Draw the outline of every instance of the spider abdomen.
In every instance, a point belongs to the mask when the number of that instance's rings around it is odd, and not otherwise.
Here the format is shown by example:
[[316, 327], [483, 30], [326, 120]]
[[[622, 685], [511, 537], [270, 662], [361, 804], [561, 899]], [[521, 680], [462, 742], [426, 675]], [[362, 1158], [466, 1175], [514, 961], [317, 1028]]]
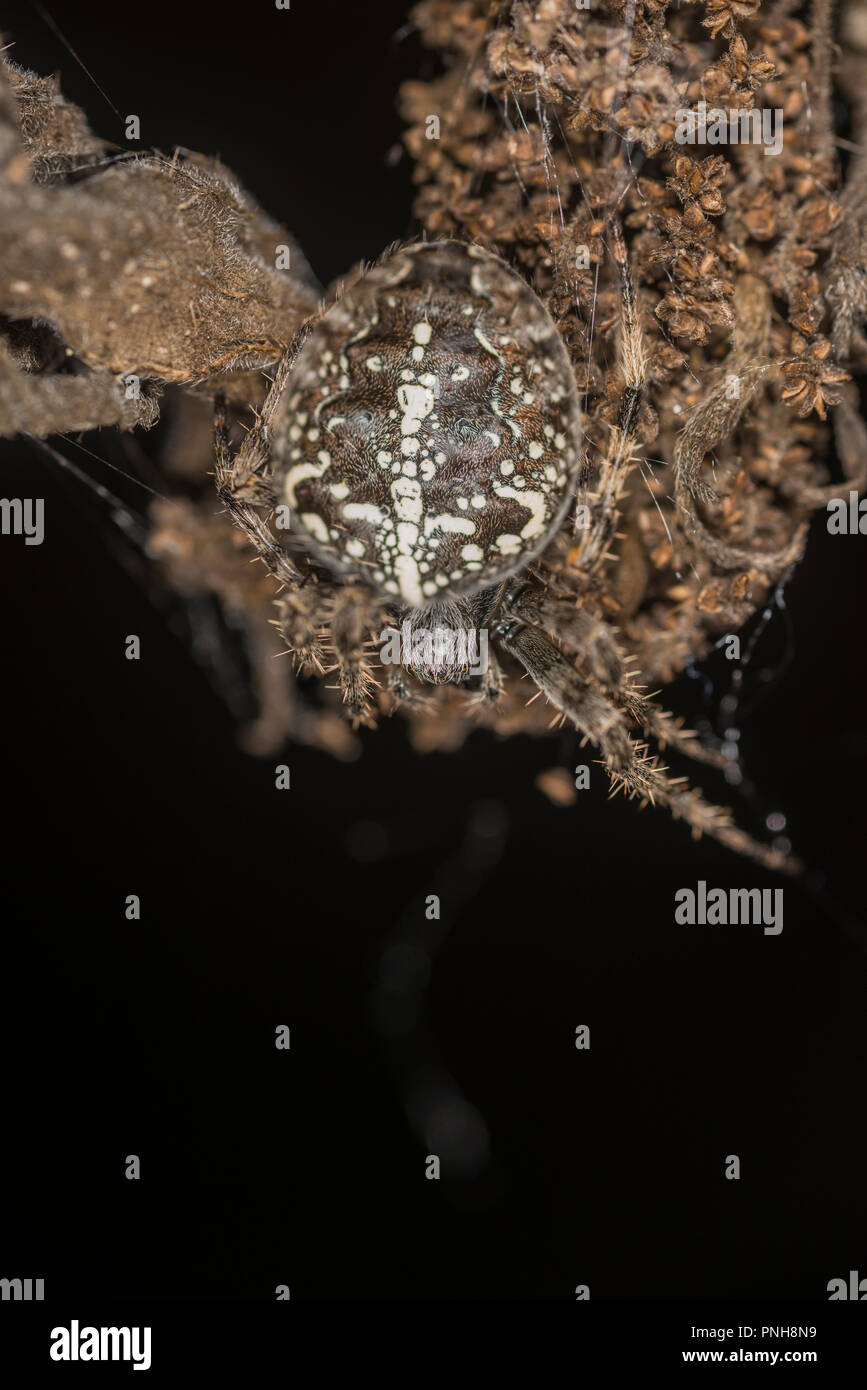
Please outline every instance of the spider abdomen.
[[372, 268], [319, 320], [301, 351], [289, 384], [287, 408], [274, 428], [275, 484], [312, 553], [337, 573], [363, 580], [379, 592], [419, 608], [445, 595], [476, 592], [513, 574], [544, 547], [558, 526], [569, 503], [580, 460], [580, 413], [571, 363], [547, 310], [526, 283], [499, 258], [479, 247], [453, 240], [406, 246]]

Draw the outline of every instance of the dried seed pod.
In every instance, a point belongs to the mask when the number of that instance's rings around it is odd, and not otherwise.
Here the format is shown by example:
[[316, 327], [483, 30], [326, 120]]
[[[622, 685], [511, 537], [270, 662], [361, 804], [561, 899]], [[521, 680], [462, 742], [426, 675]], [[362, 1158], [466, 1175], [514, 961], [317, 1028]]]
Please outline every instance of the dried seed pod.
[[405, 246], [372, 268], [320, 319], [301, 351], [272, 433], [276, 489], [305, 533], [311, 551], [335, 572], [360, 578], [381, 592], [419, 608], [439, 596], [476, 592], [509, 576], [538, 553], [556, 531], [570, 499], [580, 460], [580, 417], [575, 380], [566, 350], [543, 303], [511, 268], [487, 250], [455, 240]]

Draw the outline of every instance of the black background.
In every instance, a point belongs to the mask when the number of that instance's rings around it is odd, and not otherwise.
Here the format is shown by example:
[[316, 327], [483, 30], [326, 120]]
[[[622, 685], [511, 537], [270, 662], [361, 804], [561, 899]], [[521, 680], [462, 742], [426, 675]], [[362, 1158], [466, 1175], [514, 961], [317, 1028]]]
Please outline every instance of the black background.
[[[281, 1283], [297, 1298], [565, 1298], [586, 1282], [594, 1298], [824, 1297], [827, 1280], [867, 1266], [867, 1133], [864, 1110], [867, 977], [862, 902], [863, 668], [855, 574], [863, 539], [829, 537], [818, 517], [804, 562], [747, 666], [742, 741], [752, 798], [705, 779], [758, 834], [768, 811], [781, 811], [809, 876], [785, 886], [785, 930], [674, 925], [674, 891], [690, 885], [778, 887], [781, 882], [651, 810], [607, 799], [601, 768], [571, 810], [555, 810], [533, 786], [540, 769], [583, 761], [571, 736], [503, 742], [479, 733], [455, 756], [414, 756], [398, 720], [364, 737], [364, 757], [350, 766], [290, 747], [291, 792], [274, 790], [274, 766], [238, 752], [234, 722], [165, 615], [122, 563], [99, 502], [24, 442], [2, 449], [3, 495], [46, 498], [47, 537], [41, 548], [0, 540], [4, 595], [3, 1061], [2, 1276], [47, 1277], [52, 1299], [82, 1292], [130, 1297], [271, 1299]], [[400, 80], [435, 70], [406, 24], [406, 6], [294, 0], [288, 14], [261, 0], [228, 9], [155, 0], [134, 8], [92, 1], [52, 9], [69, 41], [122, 114], [140, 114], [144, 143], [219, 153], [259, 200], [297, 236], [322, 283], [412, 230], [410, 167], [385, 159], [402, 134], [393, 99]], [[32, 5], [6, 3], [3, 22], [15, 61], [44, 73], [54, 70], [103, 136], [122, 142], [122, 124]], [[666, 693], [668, 705], [691, 718], [713, 717], [731, 676], [720, 654]], [[384, 1003], [382, 979], [406, 979], [426, 942], [425, 895], [440, 893], [444, 912], [415, 1015], [405, 995]], [[425, 1154], [443, 1155], [442, 1181], [425, 1180]], [[142, 636], [142, 661], [124, 660], [126, 634]], [[292, 1051], [274, 1050], [276, 1025], [292, 1027]], [[124, 1179], [124, 1158], [141, 1155], [142, 1181]], [[141, 895], [142, 921], [125, 921], [124, 899]], [[574, 1049], [575, 1027], [590, 1024], [591, 1050]], [[741, 1157], [741, 1181], [723, 1179], [729, 1153]], [[118, 484], [98, 462], [75, 456], [96, 478]], [[91, 436], [88, 445], [108, 457], [112, 443]]]

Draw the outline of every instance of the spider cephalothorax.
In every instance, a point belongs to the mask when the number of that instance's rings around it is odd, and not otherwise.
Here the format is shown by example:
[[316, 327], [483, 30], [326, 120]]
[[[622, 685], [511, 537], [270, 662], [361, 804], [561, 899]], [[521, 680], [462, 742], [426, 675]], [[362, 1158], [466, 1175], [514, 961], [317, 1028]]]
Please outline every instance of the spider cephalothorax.
[[298, 356], [284, 403], [271, 426], [275, 493], [288, 507], [311, 552], [334, 572], [358, 580], [412, 610], [430, 608], [435, 620], [440, 599], [473, 594], [504, 580], [536, 555], [557, 529], [570, 499], [579, 462], [580, 412], [569, 358], [545, 307], [524, 281], [501, 260], [481, 247], [448, 241], [404, 247], [369, 270], [319, 321]]

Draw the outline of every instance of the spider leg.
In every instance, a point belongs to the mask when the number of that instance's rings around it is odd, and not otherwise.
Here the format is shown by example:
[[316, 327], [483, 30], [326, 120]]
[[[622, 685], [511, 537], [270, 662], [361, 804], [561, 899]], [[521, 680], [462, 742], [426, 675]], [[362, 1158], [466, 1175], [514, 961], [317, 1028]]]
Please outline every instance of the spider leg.
[[518, 660], [554, 706], [561, 711], [601, 750], [614, 791], [622, 789], [631, 797], [667, 807], [673, 816], [687, 821], [696, 837], [707, 834], [768, 868], [791, 873], [801, 868], [796, 860], [758, 842], [733, 824], [729, 812], [706, 801], [700, 792], [689, 787], [684, 778], [670, 779], [658, 759], [647, 754], [647, 746], [631, 737], [625, 725], [625, 713], [606, 692], [591, 685], [587, 678], [570, 662], [543, 631], [507, 614], [500, 626], [498, 636], [507, 651]]
[[483, 707], [489, 707], [495, 705], [503, 695], [505, 687], [505, 677], [499, 662], [495, 654], [489, 651], [486, 668], [481, 678], [480, 689], [477, 696], [477, 703]]
[[326, 600], [327, 592], [322, 585], [312, 582], [307, 585], [294, 585], [286, 590], [276, 601], [278, 617], [275, 623], [288, 649], [295, 656], [298, 667], [304, 674], [321, 676], [326, 668], [320, 633], [326, 622]]
[[498, 630], [498, 637], [505, 649], [520, 662], [546, 697], [574, 723], [578, 729], [601, 748], [612, 770], [620, 771], [627, 768], [630, 760], [629, 741], [623, 714], [603, 692], [592, 684], [560, 650], [546, 633], [516, 617], [506, 614]]
[[576, 606], [575, 599], [559, 596], [539, 586], [528, 585], [510, 593], [508, 597], [508, 610], [531, 626], [542, 628], [549, 634], [563, 642], [598, 681], [607, 687], [620, 688], [625, 674], [623, 658], [607, 625], [586, 609]]
[[[735, 297], [736, 322], [731, 350], [720, 374], [686, 416], [674, 450], [675, 499], [681, 529], [691, 547], [718, 568], [729, 571], [750, 569], [771, 576], [773, 583], [803, 555], [809, 525], [800, 522], [782, 548], [772, 552], [734, 546], [711, 531], [699, 514], [697, 503], [709, 505], [720, 502], [717, 492], [699, 475], [703, 459], [730, 436], [752, 400], [756, 397], [769, 367], [766, 357], [771, 321], [771, 297], [766, 285], [754, 276], [742, 275], [738, 280]], [[730, 393], [728, 387], [733, 378], [740, 384], [737, 393]], [[807, 505], [822, 505], [821, 498], [813, 496]]]
[[390, 664], [387, 669], [386, 683], [393, 700], [395, 709], [402, 705], [418, 710], [426, 708], [430, 701], [423, 693], [420, 687], [410, 680], [404, 667], [396, 664]]
[[[240, 628], [250, 669], [250, 680], [259, 710], [254, 720], [244, 727], [241, 738], [243, 748], [260, 757], [279, 751], [289, 736], [296, 742], [313, 745], [343, 760], [357, 755], [356, 741], [343, 719], [336, 713], [307, 705], [293, 675], [279, 659], [283, 652], [275, 629], [283, 626], [273, 621], [273, 584], [261, 569], [251, 566], [233, 526], [208, 503], [176, 498], [156, 500], [150, 511], [153, 526], [147, 548], [174, 590], [190, 598], [213, 593], [234, 627]], [[281, 602], [287, 604], [308, 594], [306, 589], [291, 590]]]
[[640, 692], [630, 690], [615, 696], [617, 706], [632, 716], [646, 737], [652, 737], [662, 750], [670, 746], [680, 755], [702, 764], [721, 769], [728, 764], [724, 754], [703, 744], [694, 730], [684, 728], [683, 722], [657, 704], [643, 696]]
[[248, 632], [247, 649], [260, 710], [257, 720], [245, 730], [243, 747], [256, 757], [278, 752], [289, 738], [296, 743], [312, 745], [342, 760], [350, 760], [358, 755], [357, 741], [343, 718], [333, 710], [316, 708], [306, 702], [294, 674], [285, 670], [286, 662], [277, 659], [285, 654], [274, 628], [273, 621], [259, 622]]
[[275, 625], [302, 669], [311, 674], [323, 674], [325, 667], [320, 631], [330, 624], [330, 641], [336, 656], [344, 703], [355, 721], [372, 723], [371, 692], [375, 685], [366, 656], [376, 612], [359, 588], [352, 586], [337, 590], [303, 575], [283, 546], [278, 543], [260, 509], [273, 507], [277, 499], [270, 480], [270, 429], [296, 360], [310, 328], [307, 323], [298, 330], [280, 360], [259, 416], [233, 458], [229, 445], [225, 401], [221, 392], [216, 398], [215, 437], [217, 491], [232, 521], [245, 533], [283, 590], [277, 601], [278, 616]]
[[470, 698], [471, 704], [482, 710], [491, 708], [499, 702], [505, 690], [505, 676], [501, 666], [494, 653], [489, 650], [487, 654], [487, 660], [483, 673], [474, 679], [472, 692]]
[[373, 674], [369, 657], [375, 634], [384, 619], [385, 608], [369, 591], [357, 585], [348, 584], [336, 590], [332, 601], [330, 617], [330, 641], [337, 659], [337, 667], [344, 705], [354, 721], [373, 727], [375, 721], [375, 708], [372, 697], [379, 684]]
[[215, 402], [215, 473], [217, 493], [232, 520], [244, 531], [271, 572], [282, 584], [291, 585], [299, 582], [302, 576], [285, 549], [277, 542], [258, 509], [263, 507], [272, 508], [276, 500], [267, 467], [270, 454], [269, 430], [294, 365], [309, 330], [308, 324], [304, 324], [295, 335], [280, 360], [260, 414], [233, 458], [229, 444], [224, 393], [218, 393]]
[[616, 219], [612, 219], [611, 230], [613, 256], [619, 270], [621, 291], [620, 360], [624, 381], [617, 422], [611, 426], [609, 445], [599, 468], [599, 479], [595, 491], [588, 500], [593, 523], [582, 535], [577, 548], [577, 565], [587, 575], [597, 570], [609, 554], [609, 547], [615, 536], [620, 513], [618, 504], [623, 495], [628, 474], [640, 456], [636, 454], [638, 413], [646, 378], [646, 359], [639, 313], [626, 249], [620, 225]]
[[646, 736], [653, 736], [661, 747], [671, 746], [683, 755], [712, 766], [723, 767], [726, 761], [722, 754], [701, 744], [696, 734], [686, 729], [669, 714], [646, 697], [639, 688], [632, 685], [627, 665], [609, 625], [570, 599], [556, 596], [541, 588], [529, 586], [511, 597], [510, 610], [564, 644], [605, 690], [617, 707], [630, 715]]

